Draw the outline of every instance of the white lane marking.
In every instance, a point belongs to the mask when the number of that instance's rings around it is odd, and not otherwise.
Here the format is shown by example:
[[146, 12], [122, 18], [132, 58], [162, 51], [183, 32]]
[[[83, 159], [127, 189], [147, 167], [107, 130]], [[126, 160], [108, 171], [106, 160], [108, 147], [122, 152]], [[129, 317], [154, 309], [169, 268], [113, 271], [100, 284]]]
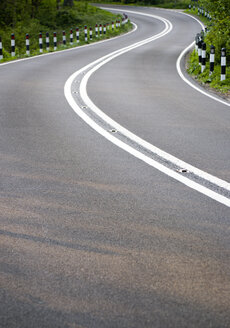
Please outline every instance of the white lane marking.
[[[64, 90], [66, 99], [74, 111], [89, 125], [96, 131], [114, 144], [153, 167], [191, 188], [225, 205], [230, 207], [230, 199], [227, 198], [189, 179], [166, 167], [145, 155], [141, 153], [141, 152], [126, 144], [112, 135], [97, 124], [85, 113], [82, 110], [76, 103], [71, 92], [71, 86], [76, 77], [84, 71], [94, 65], [97, 65], [87, 72], [80, 85], [80, 92], [83, 99], [90, 108], [105, 121], [123, 134], [127, 136], [132, 140], [136, 142], [171, 162], [177, 164], [178, 166], [185, 167], [191, 172], [193, 172], [206, 180], [211, 182], [228, 190], [230, 190], [230, 183], [215, 177], [190, 165], [163, 151], [140, 138], [129, 131], [113, 120], [100, 110], [89, 98], [86, 90], [88, 79], [93, 73], [103, 65], [118, 56], [124, 53], [142, 45], [141, 42], [132, 46], [130, 46], [110, 54], [112, 57], [107, 56], [103, 57], [81, 69], [70, 76], [65, 85], [65, 89]], [[169, 29], [167, 33], [171, 30], [172, 26], [168, 25]], [[151, 41], [148, 39], [143, 44]], [[167, 32], [167, 24], [165, 21], [166, 29]]]
[[[182, 51], [177, 60], [176, 65], [177, 71], [182, 80], [188, 84], [188, 85], [204, 95], [208, 97], [225, 105], [230, 106], [230, 103], [219, 98], [214, 96], [200, 88], [187, 79], [182, 72], [181, 67], [181, 61], [183, 57], [189, 50], [193, 45], [194, 47], [195, 42], [192, 42], [191, 44]], [[180, 11], [175, 10], [171, 10], [156, 8], [163, 11], [173, 11], [179, 14], [185, 15], [188, 16], [198, 22], [203, 30], [205, 29], [205, 27], [203, 23], [195, 17], [191, 15]], [[141, 13], [128, 10], [115, 9], [103, 7], [100, 8], [107, 10], [112, 10], [128, 12], [137, 14], [141, 14]]]
[[102, 66], [108, 62], [121, 54], [119, 54], [112, 56], [101, 62], [88, 71], [82, 80], [80, 86], [80, 93], [83, 100], [86, 105], [101, 118], [117, 130], [130, 139], [134, 141], [143, 147], [147, 149], [168, 161], [182, 168], [186, 168], [189, 172], [194, 174], [220, 187], [230, 191], [230, 183], [218, 178], [203, 171], [175, 157], [165, 152], [144, 140], [131, 132], [112, 119], [108, 116], [102, 111], [92, 102], [87, 93], [87, 84], [90, 76]]
[[27, 58], [18, 59], [7, 62], [0, 63], [0, 68], [3, 66], [7, 65], [14, 64], [24, 61], [31, 60], [44, 57], [45, 56], [50, 56], [65, 53], [63, 52], [67, 52], [81, 49], [86, 47], [90, 47], [107, 42], [112, 41], [119, 38], [126, 36], [136, 31], [137, 29], [137, 25], [134, 23], [132, 23], [134, 27], [134, 29], [128, 32], [121, 35], [116, 36], [109, 39], [98, 41], [89, 44], [83, 45], [79, 45], [75, 47], [67, 49], [55, 51], [56, 52], [45, 53], [34, 56]]
[[[182, 51], [177, 60], [176, 65], [177, 71], [179, 75], [182, 79], [185, 82], [191, 87], [193, 88], [204, 95], [227, 106], [230, 106], [230, 103], [219, 98], [214, 96], [200, 88], [196, 85], [195, 85], [190, 81], [186, 78], [182, 72], [181, 67], [181, 61], [184, 56], [189, 50], [191, 48], [194, 46], [195, 42], [192, 42], [191, 44]], [[184, 13], [180, 13], [187, 16], [195, 20], [201, 25], [202, 29], [204, 29], [205, 28], [202, 22], [201, 23], [198, 19], [191, 15]]]

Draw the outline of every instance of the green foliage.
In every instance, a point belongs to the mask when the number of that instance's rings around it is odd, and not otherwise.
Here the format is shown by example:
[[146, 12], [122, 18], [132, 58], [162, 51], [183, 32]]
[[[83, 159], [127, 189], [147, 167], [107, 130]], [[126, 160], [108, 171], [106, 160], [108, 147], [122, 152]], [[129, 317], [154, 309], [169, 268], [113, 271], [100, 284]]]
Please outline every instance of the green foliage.
[[[12, 60], [11, 55], [11, 34], [14, 33], [16, 45], [16, 54], [15, 58], [21, 58], [25, 56], [26, 50], [25, 36], [28, 32], [30, 43], [30, 55], [39, 54], [39, 33], [41, 32], [43, 36], [43, 52], [45, 52], [45, 34], [49, 31], [50, 41], [50, 51], [53, 51], [53, 32], [57, 32], [58, 48], [63, 49], [70, 47], [69, 41], [69, 32], [72, 27], [74, 31], [77, 26], [80, 30], [80, 44], [85, 43], [82, 29], [85, 25], [94, 28], [96, 24], [101, 24], [110, 23], [118, 19], [121, 20], [121, 15], [116, 15], [89, 5], [86, 1], [74, 1], [73, 6], [69, 5], [64, 6], [63, 1], [59, 0], [0, 0], [0, 16], [3, 20], [0, 20], [0, 35], [2, 39], [3, 49], [3, 61], [8, 60]], [[115, 31], [109, 31], [103, 38], [111, 37], [126, 31], [132, 28], [130, 23]], [[66, 29], [67, 46], [62, 45], [62, 31]], [[74, 32], [75, 40], [74, 46], [79, 46], [76, 42], [76, 35]], [[99, 40], [94, 37], [94, 41]], [[12, 5], [15, 5], [14, 11]], [[4, 8], [3, 4], [7, 5]]]
[[[198, 81], [204, 84], [208, 84], [209, 86], [218, 90], [224, 93], [230, 93], [230, 69], [229, 65], [230, 61], [230, 0], [200, 0], [199, 6], [202, 7], [211, 14], [212, 18], [211, 22], [201, 15], [200, 18], [208, 27], [208, 32], [204, 40], [207, 45], [207, 58], [209, 58], [210, 52], [210, 46], [213, 45], [215, 46], [215, 66], [214, 73], [209, 77], [209, 68], [207, 63], [205, 71], [202, 74], [198, 61], [198, 57], [195, 51], [190, 56], [188, 73], [192, 74]], [[227, 61], [226, 76], [226, 80], [220, 82], [221, 66], [220, 68], [221, 52], [221, 48], [226, 48], [227, 52]], [[194, 14], [197, 14], [197, 8], [196, 10], [189, 11]]]
[[[208, 34], [205, 39], [206, 43], [214, 45], [216, 49], [216, 60], [220, 63], [220, 58], [221, 48], [225, 48], [230, 50], [230, 1], [228, 0], [200, 0], [199, 4], [204, 7], [208, 11], [209, 11], [212, 17], [212, 22], [209, 28], [210, 30]], [[227, 51], [227, 61], [230, 62], [230, 51]]]
[[209, 65], [208, 61], [206, 64], [206, 67], [203, 73], [201, 73], [201, 67], [199, 64], [198, 55], [196, 51], [195, 50], [191, 53], [188, 64], [189, 67], [187, 71], [190, 74], [198, 81], [203, 85], [207, 85], [225, 94], [230, 92], [230, 68], [228, 67], [227, 66], [226, 73], [226, 80], [222, 81], [220, 81], [221, 69], [220, 65], [215, 65], [215, 67], [214, 71], [211, 76], [210, 74]]
[[179, 8], [183, 9], [187, 8], [190, 2], [190, 0], [114, 0], [116, 1], [110, 0], [97, 0], [97, 3], [110, 3], [115, 4], [134, 5], [142, 5], [146, 6], [147, 5], [154, 6], [158, 6], [164, 8]]

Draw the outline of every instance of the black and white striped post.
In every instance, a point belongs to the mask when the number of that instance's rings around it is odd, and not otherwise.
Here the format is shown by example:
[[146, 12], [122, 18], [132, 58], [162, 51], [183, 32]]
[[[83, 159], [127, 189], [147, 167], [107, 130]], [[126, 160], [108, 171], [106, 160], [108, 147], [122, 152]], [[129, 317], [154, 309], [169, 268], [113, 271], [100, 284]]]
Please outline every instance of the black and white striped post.
[[98, 25], [96, 23], [95, 28], [95, 35], [97, 39], [98, 37]]
[[76, 28], [76, 35], [77, 43], [79, 43], [79, 28]]
[[0, 60], [4, 59], [3, 58], [3, 51], [2, 48], [3, 50], [2, 44], [2, 40], [0, 35]]
[[57, 49], [57, 33], [55, 32], [54, 31], [53, 36], [54, 50], [55, 52]]
[[43, 46], [42, 33], [39, 33], [39, 45], [40, 53], [44, 52], [43, 51]]
[[92, 41], [92, 27], [90, 27], [90, 41]]
[[198, 47], [199, 37], [199, 33], [197, 33], [195, 39], [195, 50], [198, 51]]
[[30, 47], [29, 34], [26, 34], [26, 55], [29, 56], [30, 54]]
[[102, 34], [102, 24], [101, 23], [99, 27], [100, 37]]
[[106, 25], [104, 23], [104, 25], [103, 32], [105, 36], [106, 33]]
[[85, 38], [85, 42], [87, 42], [88, 38], [87, 31], [87, 26], [84, 27]]
[[73, 31], [71, 28], [70, 33], [70, 45], [73, 45]]
[[212, 74], [214, 70], [215, 54], [215, 47], [212, 45], [211, 44], [210, 51], [210, 71], [209, 75], [213, 75]]
[[198, 53], [199, 61], [199, 65], [201, 65], [202, 59], [202, 42], [200, 39], [198, 42]]
[[96, 23], [95, 28], [95, 35], [97, 39], [98, 37], [98, 27]]
[[11, 56], [14, 57], [15, 57], [15, 35], [13, 34], [11, 34]]
[[112, 22], [112, 31], [114, 31], [114, 22]]
[[116, 20], [116, 28], [118, 28], [118, 20]]
[[64, 30], [63, 32], [62, 35], [63, 33], [62, 37], [63, 45], [66, 45], [66, 34]]
[[120, 20], [118, 20], [118, 27], [122, 26], [121, 25]]
[[224, 81], [226, 78], [226, 50], [227, 49], [223, 48], [221, 50], [221, 81]]
[[46, 51], [49, 51], [49, 34], [47, 31], [46, 36]]
[[201, 72], [203, 73], [205, 69], [206, 65], [206, 44], [207, 43], [203, 42], [202, 47], [202, 57], [201, 68]]

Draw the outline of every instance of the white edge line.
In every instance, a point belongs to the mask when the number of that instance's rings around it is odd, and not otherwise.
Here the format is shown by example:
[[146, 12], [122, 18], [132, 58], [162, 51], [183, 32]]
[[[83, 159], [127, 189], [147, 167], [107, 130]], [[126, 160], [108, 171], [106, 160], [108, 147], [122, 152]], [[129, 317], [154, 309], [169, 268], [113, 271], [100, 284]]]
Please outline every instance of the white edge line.
[[[181, 67], [181, 61], [183, 57], [189, 50], [194, 44], [196, 42], [194, 42], [192, 43], [182, 51], [177, 60], [176, 65], [177, 71], [182, 80], [188, 84], [188, 85], [204, 95], [208, 97], [225, 105], [230, 106], [230, 103], [220, 99], [211, 94], [206, 92], [194, 84], [186, 78], [182, 72]], [[189, 14], [182, 12], [174, 10], [167, 10], [170, 11], [174, 11], [179, 14], [185, 15], [193, 19], [199, 23], [203, 30], [205, 27], [203, 23], [195, 17]], [[141, 14], [138, 12], [131, 11], [129, 10], [113, 9], [105, 7], [101, 7], [102, 9], [109, 10], [113, 10], [117, 11], [128, 12], [137, 14]], [[145, 13], [141, 13], [144, 15], [149, 16], [155, 16], [153, 15], [149, 15]], [[163, 12], [166, 9], [162, 9]]]
[[[177, 71], [179, 75], [182, 79], [185, 82], [191, 87], [193, 88], [204, 95], [227, 106], [230, 106], [230, 103], [220, 99], [211, 94], [206, 92], [194, 84], [186, 78], [182, 72], [181, 67], [181, 61], [184, 56], [189, 50], [190, 48], [194, 46], [195, 42], [192, 43], [182, 51], [177, 60], [176, 65]], [[203, 30], [205, 28], [202, 22], [201, 22], [196, 18], [193, 16], [186, 13], [180, 12], [178, 13], [188, 16], [193, 19], [196, 20], [201, 26]]]
[[230, 201], [229, 199], [214, 192], [205, 187], [204, 187], [173, 171], [169, 169], [138, 151], [116, 138], [108, 132], [95, 123], [89, 116], [85, 114], [82, 110], [76, 103], [71, 93], [71, 86], [74, 80], [78, 75], [79, 73], [77, 72], [71, 76], [66, 82], [64, 90], [65, 96], [69, 104], [78, 116], [83, 120], [97, 132], [114, 144], [137, 158], [143, 161], [149, 165], [157, 169], [163, 173], [173, 178], [191, 188], [229, 207], [230, 207]]
[[89, 108], [94, 111], [97, 115], [124, 135], [133, 140], [140, 145], [156, 154], [170, 162], [182, 168], [185, 168], [192, 173], [220, 187], [230, 191], [230, 183], [207, 173], [167, 153], [153, 145], [144, 140], [131, 132], [109, 117], [94, 104], [89, 97], [86, 89], [87, 83], [91, 75], [102, 66], [111, 60], [123, 53], [119, 53], [101, 62], [96, 66], [91, 69], [84, 77], [80, 86], [80, 91], [82, 98]]
[[[138, 151], [116, 138], [99, 126], [90, 118], [86, 115], [76, 103], [71, 93], [71, 86], [74, 80], [80, 73], [86, 69], [85, 67], [71, 75], [67, 81], [64, 90], [65, 96], [69, 104], [76, 113], [78, 115], [89, 125], [96, 131], [110, 141], [119, 147], [148, 164], [154, 167], [160, 171], [182, 183], [195, 190], [229, 207], [230, 207], [230, 200], [227, 198], [207, 188], [202, 186], [179, 174], [169, 169]], [[88, 72], [82, 81], [84, 80], [84, 85], [81, 84], [81, 91], [86, 94], [88, 99], [93, 105], [94, 109], [102, 113], [111, 122], [115, 123], [117, 127], [121, 130], [120, 128], [131, 136], [135, 136], [136, 140], [143, 142], [151, 148], [156, 149], [161, 153], [168, 155], [170, 159], [173, 158], [177, 160], [181, 163], [185, 163], [164, 152], [131, 133], [127, 130], [111, 119], [94, 105], [88, 97], [86, 90], [86, 85], [90, 75], [95, 71], [94, 68], [89, 72]], [[105, 61], [97, 66], [97, 69], [110, 60], [113, 60], [108, 57]], [[207, 177], [213, 177], [204, 172], [194, 168], [200, 172], [204, 173]], [[214, 177], [213, 178], [218, 180], [218, 182], [228, 183], [224, 181]], [[120, 53], [113, 56], [114, 58], [122, 54], [122, 50]], [[90, 67], [94, 64], [92, 63], [86, 66]], [[193, 167], [189, 165], [192, 169]], [[95, 61], [98, 62], [99, 60]]]
[[126, 33], [124, 33], [115, 37], [111, 37], [111, 38], [99, 41], [96, 41], [92, 43], [84, 45], [80, 45], [67, 49], [60, 50], [48, 53], [45, 53], [30, 57], [26, 58], [18, 59], [7, 62], [4, 62], [0, 63], [0, 68], [7, 65], [14, 64], [24, 61], [31, 60], [44, 57], [47, 56], [62, 54], [62, 53], [66, 52], [79, 50], [86, 47], [96, 46], [96, 45], [111, 41], [128, 35], [136, 31], [137, 30], [137, 26], [135, 23], [131, 22], [134, 27], [134, 29]]
[[[128, 51], [133, 50], [131, 49], [125, 50], [121, 49], [121, 53], [117, 55], [110, 54], [111, 56], [110, 58], [103, 61], [93, 68], [87, 73], [82, 81], [84, 83], [84, 87], [81, 88], [82, 92], [82, 97], [87, 105], [100, 117], [122, 133], [142, 146], [158, 155], [163, 158], [182, 168], [185, 168], [196, 175], [220, 187], [230, 191], [230, 183], [205, 172], [177, 158], [165, 152], [144, 140], [134, 134], [109, 117], [94, 104], [90, 99], [87, 94], [86, 87], [88, 80], [93, 73], [109, 61], [122, 54]], [[157, 36], [153, 37], [154, 40]], [[135, 44], [132, 46], [135, 47]], [[144, 39], [143, 45], [145, 41]], [[163, 33], [164, 31], [160, 32]]]

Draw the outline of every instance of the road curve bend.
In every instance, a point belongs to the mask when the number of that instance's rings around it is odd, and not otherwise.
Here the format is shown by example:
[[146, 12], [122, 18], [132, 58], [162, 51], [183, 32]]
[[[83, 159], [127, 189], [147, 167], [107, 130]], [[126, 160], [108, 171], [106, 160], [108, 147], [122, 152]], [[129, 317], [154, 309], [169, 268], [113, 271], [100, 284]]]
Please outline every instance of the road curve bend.
[[[230, 254], [229, 223], [230, 139], [229, 129], [230, 115], [229, 107], [208, 97], [192, 88], [179, 77], [176, 65], [179, 55], [194, 39], [194, 35], [200, 31], [200, 25], [192, 18], [179, 12], [161, 9], [116, 7], [116, 10], [125, 10], [138, 28], [133, 32], [115, 39], [46, 56], [41, 56], [0, 66], [0, 161], [1, 169], [0, 228], [1, 258], [0, 275], [1, 293], [0, 326], [5, 328], [22, 327], [99, 327], [160, 327], [230, 327]], [[190, 186], [197, 186], [207, 193]]]

